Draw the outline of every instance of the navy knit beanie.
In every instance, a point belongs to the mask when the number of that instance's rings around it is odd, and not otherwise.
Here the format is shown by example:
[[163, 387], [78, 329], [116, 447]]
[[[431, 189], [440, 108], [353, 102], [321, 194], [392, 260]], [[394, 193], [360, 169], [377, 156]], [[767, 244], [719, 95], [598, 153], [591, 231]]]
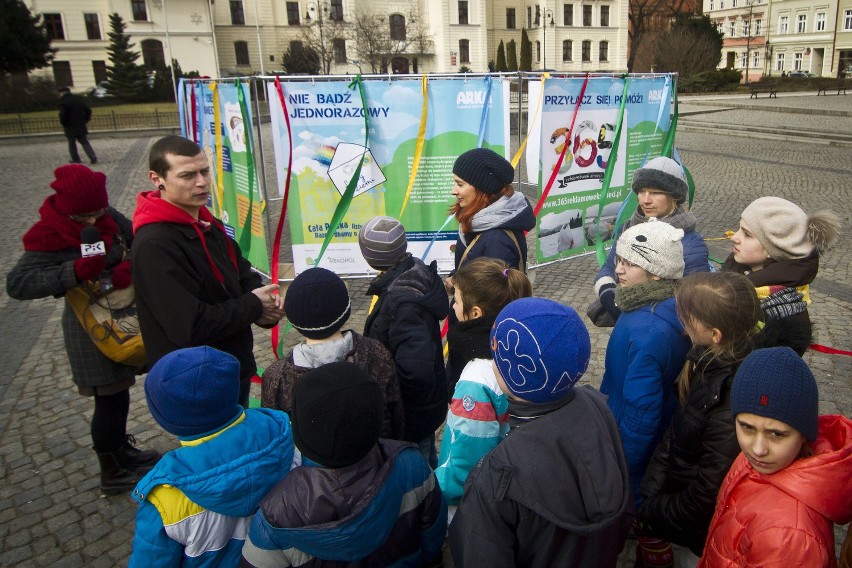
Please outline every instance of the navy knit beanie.
[[144, 388], [149, 409], [156, 422], [167, 432], [180, 437], [195, 437], [217, 430], [235, 418], [243, 409], [238, 403], [240, 384], [240, 364], [234, 356], [207, 346], [180, 349], [169, 353], [155, 363], [145, 379]]
[[304, 271], [295, 278], [286, 291], [284, 308], [287, 319], [303, 336], [312, 339], [323, 339], [330, 336], [341, 328], [351, 315], [351, 305], [348, 291], [342, 279], [334, 273], [324, 268], [316, 267]]
[[373, 376], [352, 362], [338, 362], [324, 365], [306, 372], [295, 384], [290, 414], [294, 443], [303, 455], [322, 466], [334, 469], [345, 467], [361, 460], [377, 443], [382, 424], [384, 398], [380, 387]]
[[774, 347], [754, 351], [747, 356], [736, 372], [731, 392], [731, 414], [734, 418], [741, 413], [748, 413], [780, 421], [794, 428], [812, 442], [816, 439], [818, 431], [818, 387], [813, 374], [806, 363], [790, 347]]
[[490, 341], [493, 359], [507, 388], [518, 398], [535, 403], [545, 403], [560, 400], [569, 394], [574, 385], [586, 371], [590, 358], [591, 349], [589, 332], [574, 309], [550, 300], [538, 298], [523, 298], [511, 302], [500, 312], [490, 333]]
[[506, 186], [512, 183], [514, 179], [514, 169], [510, 162], [492, 150], [485, 148], [476, 148], [460, 155], [454, 164], [453, 173], [479, 191], [491, 195], [496, 195]]

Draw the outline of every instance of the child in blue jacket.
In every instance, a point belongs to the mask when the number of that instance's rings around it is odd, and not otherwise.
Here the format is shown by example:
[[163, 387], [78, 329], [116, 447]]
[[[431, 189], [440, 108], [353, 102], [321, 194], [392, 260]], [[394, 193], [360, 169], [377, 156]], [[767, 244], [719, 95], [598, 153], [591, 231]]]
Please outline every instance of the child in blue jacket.
[[605, 370], [600, 389], [608, 398], [607, 402], [618, 424], [630, 473], [631, 491], [637, 506], [641, 505], [639, 487], [652, 454], [667, 428], [677, 406], [677, 399], [674, 384], [685, 362], [690, 343], [676, 312], [674, 296], [675, 281], [683, 276], [684, 266], [682, 243], [683, 231], [660, 221], [650, 220], [627, 230], [619, 237], [615, 273], [619, 284], [615, 300], [622, 313], [612, 330], [605, 357]]
[[240, 384], [240, 364], [234, 356], [205, 346], [177, 350], [165, 356], [154, 365], [145, 381], [146, 396], [152, 416], [165, 430], [179, 437], [181, 447], [166, 454], [135, 488], [133, 498], [139, 502], [130, 567], [173, 566], [237, 566], [253, 514], [261, 499], [292, 468], [294, 452], [289, 420], [285, 412], [268, 409], [244, 410], [238, 403]]

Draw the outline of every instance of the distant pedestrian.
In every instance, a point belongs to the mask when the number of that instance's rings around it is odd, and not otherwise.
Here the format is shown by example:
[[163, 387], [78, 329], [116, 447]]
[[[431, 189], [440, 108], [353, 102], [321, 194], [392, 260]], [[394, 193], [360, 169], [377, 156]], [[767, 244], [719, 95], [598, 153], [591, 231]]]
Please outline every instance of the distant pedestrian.
[[59, 120], [64, 129], [65, 135], [68, 140], [68, 145], [71, 163], [81, 163], [77, 148], [78, 140], [92, 164], [97, 164], [97, 157], [87, 138], [88, 133], [87, 124], [91, 120], [92, 111], [88, 104], [81, 98], [72, 94], [69, 88], [65, 87], [60, 89]]

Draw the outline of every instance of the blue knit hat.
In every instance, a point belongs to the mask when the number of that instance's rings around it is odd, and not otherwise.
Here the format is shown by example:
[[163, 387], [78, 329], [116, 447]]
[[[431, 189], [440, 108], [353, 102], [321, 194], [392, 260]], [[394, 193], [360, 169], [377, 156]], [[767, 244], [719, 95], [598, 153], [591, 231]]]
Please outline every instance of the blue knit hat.
[[574, 309], [550, 300], [538, 298], [523, 298], [511, 302], [500, 312], [490, 333], [490, 341], [493, 358], [507, 388], [517, 397], [533, 403], [545, 403], [558, 400], [566, 396], [588, 367], [591, 349], [588, 331]]
[[179, 349], [166, 355], [155, 363], [146, 378], [144, 385], [149, 410], [156, 421], [167, 432], [180, 437], [194, 437], [214, 431], [226, 424], [241, 412], [242, 408], [238, 403], [240, 384], [240, 364], [234, 356], [207, 346]]
[[476, 148], [460, 155], [454, 164], [453, 173], [479, 191], [491, 195], [496, 195], [506, 186], [512, 183], [514, 179], [514, 169], [510, 162], [492, 150], [485, 148]]
[[774, 347], [754, 351], [747, 356], [736, 372], [731, 392], [731, 413], [734, 418], [741, 413], [749, 413], [783, 422], [794, 428], [812, 442], [816, 439], [818, 431], [818, 387], [813, 374], [807, 364], [790, 347]]

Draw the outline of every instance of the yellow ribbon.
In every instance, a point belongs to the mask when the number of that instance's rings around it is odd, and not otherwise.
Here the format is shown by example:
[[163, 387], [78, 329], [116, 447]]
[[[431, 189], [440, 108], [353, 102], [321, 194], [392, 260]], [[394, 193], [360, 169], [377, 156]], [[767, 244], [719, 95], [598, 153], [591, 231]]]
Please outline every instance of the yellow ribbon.
[[428, 77], [424, 74], [422, 78], [422, 96], [423, 100], [422, 104], [421, 117], [411, 173], [401, 209], [398, 217], [401, 222], [401, 220], [409, 199], [418, 170], [422, 154], [425, 139], [425, 135], [428, 113]]
[[219, 96], [216, 81], [209, 83], [208, 88], [212, 91], [213, 95], [215, 144], [217, 163], [216, 198], [214, 205], [214, 214], [217, 218], [221, 218], [223, 207], [223, 196], [224, 192], [223, 183], [223, 144], [222, 137], [221, 120], [219, 104]]
[[539, 116], [543, 99], [544, 87], [546, 79], [550, 78], [550, 74], [546, 72], [542, 76], [541, 87], [537, 104], [528, 132], [514, 157], [512, 158], [511, 163], [513, 167], [517, 167], [521, 157], [524, 152], [530, 134], [533, 130], [532, 126], [534, 125]]

